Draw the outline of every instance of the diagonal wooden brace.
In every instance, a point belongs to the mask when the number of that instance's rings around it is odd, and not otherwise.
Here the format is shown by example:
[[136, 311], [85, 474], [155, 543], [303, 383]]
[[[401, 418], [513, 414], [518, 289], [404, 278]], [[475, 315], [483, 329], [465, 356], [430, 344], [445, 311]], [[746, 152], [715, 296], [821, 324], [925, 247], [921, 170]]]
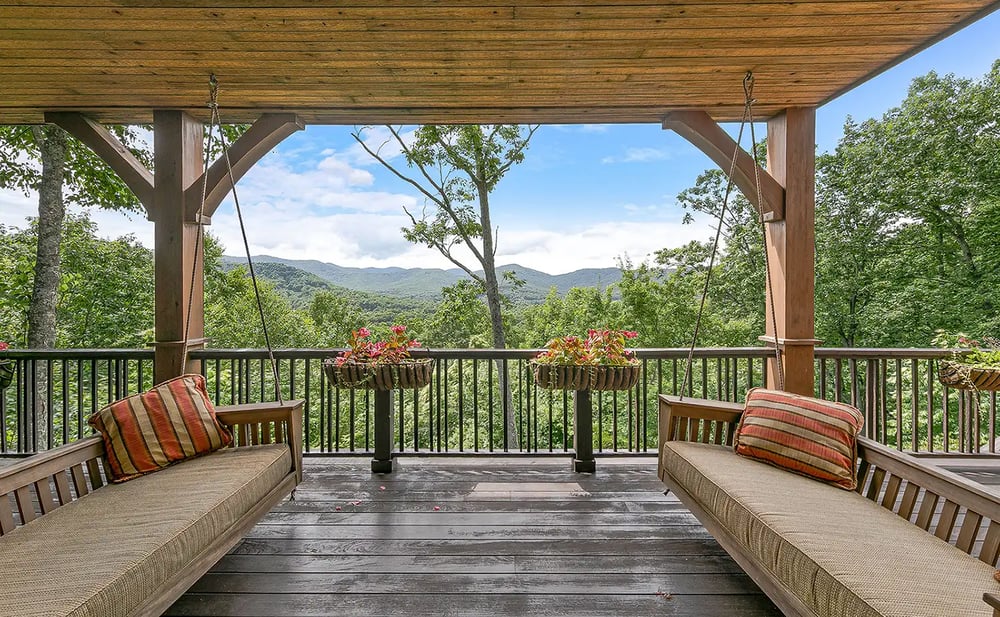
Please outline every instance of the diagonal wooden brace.
[[[285, 113], [271, 113], [263, 115], [238, 139], [229, 146], [229, 159], [231, 163], [234, 178], [237, 182], [264, 156], [273, 148], [291, 134], [304, 128], [304, 123], [295, 114]], [[205, 205], [202, 213], [203, 221], [211, 217], [232, 188], [225, 156], [220, 156], [208, 169]], [[185, 204], [186, 220], [194, 221], [201, 203], [203, 177], [199, 177], [185, 192]]]
[[73, 112], [46, 112], [45, 120], [60, 127], [93, 150], [98, 156], [112, 168], [135, 195], [145, 208], [149, 219], [154, 220], [153, 202], [154, 182], [153, 174], [109, 131], [101, 124], [79, 113]]
[[[724, 171], [728, 172], [732, 165], [733, 152], [736, 151], [736, 142], [704, 111], [677, 111], [666, 114], [662, 125], [664, 129], [672, 130], [687, 140], [703, 152]], [[733, 181], [751, 203], [762, 211], [764, 220], [772, 222], [785, 219], [785, 190], [766, 170], [756, 165], [751, 155], [741, 148], [738, 152]], [[755, 176], [755, 167], [760, 179], [760, 185], [763, 204], [758, 204]]]

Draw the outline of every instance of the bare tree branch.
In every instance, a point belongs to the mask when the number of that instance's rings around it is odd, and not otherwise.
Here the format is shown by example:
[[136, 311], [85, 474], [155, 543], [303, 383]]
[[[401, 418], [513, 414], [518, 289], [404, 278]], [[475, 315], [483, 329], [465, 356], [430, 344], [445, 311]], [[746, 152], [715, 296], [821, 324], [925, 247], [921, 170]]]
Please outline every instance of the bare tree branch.
[[[424, 240], [424, 242], [436, 249], [450, 261], [479, 283], [483, 282], [482, 278], [464, 264], [452, 256], [451, 249], [457, 241], [454, 241], [447, 245], [432, 237], [426, 234], [418, 233], [417, 235]], [[406, 207], [402, 208], [416, 228], [419, 222]]]
[[[365, 151], [395, 175], [415, 188], [427, 198], [442, 207], [444, 207], [444, 203], [434, 194], [426, 189], [423, 185], [402, 173], [377, 152], [370, 149], [357, 132], [353, 132], [351, 135]], [[431, 185], [444, 196], [444, 190], [431, 179], [423, 169], [423, 167], [418, 165], [425, 177]], [[404, 143], [392, 127], [387, 127], [404, 149], [404, 153], [408, 152]]]

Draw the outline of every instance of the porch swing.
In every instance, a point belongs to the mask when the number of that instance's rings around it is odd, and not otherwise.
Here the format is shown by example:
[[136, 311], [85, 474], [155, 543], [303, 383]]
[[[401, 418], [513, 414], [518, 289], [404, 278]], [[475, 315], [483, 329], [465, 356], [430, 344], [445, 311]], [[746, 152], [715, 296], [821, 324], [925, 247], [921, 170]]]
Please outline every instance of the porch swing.
[[[734, 174], [731, 167], [680, 396], [660, 395], [658, 476], [785, 615], [805, 617], [860, 615], [883, 617], [958, 615], [1000, 615], [1000, 602], [994, 577], [1000, 556], [1000, 498], [969, 481], [859, 435], [864, 415], [851, 405], [785, 392], [781, 352], [775, 336], [777, 390], [753, 387], [742, 404], [689, 397], [693, 354]], [[753, 140], [752, 75], [744, 78], [745, 110], [740, 132], [749, 121]], [[769, 280], [767, 301], [774, 319], [774, 301]], [[760, 176], [755, 179], [760, 207]]]
[[[0, 470], [0, 576], [0, 615], [104, 615], [110, 617], [159, 616], [238, 542], [272, 508], [293, 493], [302, 476], [302, 400], [283, 401], [252, 261], [250, 271], [279, 401], [212, 408], [203, 374], [183, 375], [111, 404], [93, 415], [90, 423], [102, 433], [33, 456]], [[209, 144], [217, 126], [249, 262], [249, 248], [217, 105], [218, 82], [211, 76]], [[184, 350], [186, 360], [193, 292], [189, 295]], [[200, 215], [195, 250], [199, 249], [203, 233]]]

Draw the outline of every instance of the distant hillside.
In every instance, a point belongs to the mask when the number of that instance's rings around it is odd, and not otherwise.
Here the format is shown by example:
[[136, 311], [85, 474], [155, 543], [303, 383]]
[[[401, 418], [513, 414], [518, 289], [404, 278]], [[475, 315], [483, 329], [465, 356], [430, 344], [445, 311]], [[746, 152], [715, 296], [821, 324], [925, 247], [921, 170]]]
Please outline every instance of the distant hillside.
[[[437, 300], [440, 296], [440, 289], [466, 277], [460, 269], [392, 268], [360, 268], [344, 267], [313, 260], [291, 260], [268, 256], [254, 256], [254, 262], [262, 274], [267, 267], [268, 278], [280, 283], [279, 287], [297, 295], [311, 296], [322, 282], [341, 288], [387, 296], [425, 300]], [[517, 265], [498, 266], [498, 272], [513, 270], [519, 278], [525, 281], [525, 286], [512, 294], [517, 301], [534, 303], [543, 301], [553, 286], [561, 295], [574, 287], [606, 287], [619, 281], [621, 276], [618, 268], [584, 269], [560, 275], [552, 275]], [[226, 256], [223, 262], [232, 264], [245, 263], [245, 259]], [[295, 270], [313, 276], [309, 277], [298, 274]]]
[[[321, 291], [331, 291], [350, 298], [356, 305], [370, 314], [388, 314], [387, 322], [393, 320], [391, 316], [412, 312], [427, 313], [431, 310], [429, 303], [423, 299], [391, 296], [355, 290], [335, 285], [313, 274], [289, 264], [263, 261], [259, 262], [255, 258], [254, 262], [256, 274], [262, 279], [273, 283], [278, 291], [288, 298], [294, 308], [304, 308], [315, 294]], [[245, 260], [224, 258], [224, 262], [230, 267], [240, 264], [245, 264]]]

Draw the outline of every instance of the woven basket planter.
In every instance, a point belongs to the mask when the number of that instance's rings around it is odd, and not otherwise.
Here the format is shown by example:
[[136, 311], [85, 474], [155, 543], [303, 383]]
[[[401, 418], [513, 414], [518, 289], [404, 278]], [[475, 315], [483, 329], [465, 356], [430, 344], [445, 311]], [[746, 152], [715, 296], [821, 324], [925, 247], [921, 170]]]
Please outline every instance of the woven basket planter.
[[591, 390], [600, 391], [628, 390], [636, 386], [640, 377], [641, 368], [638, 364], [628, 366], [609, 366], [593, 367], [599, 370], [591, 374]]
[[954, 361], [940, 360], [938, 370], [938, 375], [940, 383], [953, 388], [960, 389], [986, 391], [1000, 391], [1000, 368], [978, 368]]
[[589, 367], [576, 365], [564, 365], [540, 364], [531, 362], [536, 383], [540, 387], [547, 389], [576, 390], [584, 390], [589, 388], [590, 380]]
[[430, 382], [433, 373], [434, 359], [418, 359], [399, 364], [374, 365], [365, 363], [352, 363], [336, 366], [333, 359], [326, 359], [322, 365], [331, 385], [341, 388], [385, 390], [422, 388]]
[[0, 361], [0, 390], [4, 390], [12, 384], [15, 376], [15, 367], [14, 362], [7, 360], [3, 361]]
[[534, 377], [538, 386], [547, 389], [608, 391], [613, 390], [628, 390], [635, 386], [639, 379], [641, 366], [597, 366], [540, 364], [532, 362]]

